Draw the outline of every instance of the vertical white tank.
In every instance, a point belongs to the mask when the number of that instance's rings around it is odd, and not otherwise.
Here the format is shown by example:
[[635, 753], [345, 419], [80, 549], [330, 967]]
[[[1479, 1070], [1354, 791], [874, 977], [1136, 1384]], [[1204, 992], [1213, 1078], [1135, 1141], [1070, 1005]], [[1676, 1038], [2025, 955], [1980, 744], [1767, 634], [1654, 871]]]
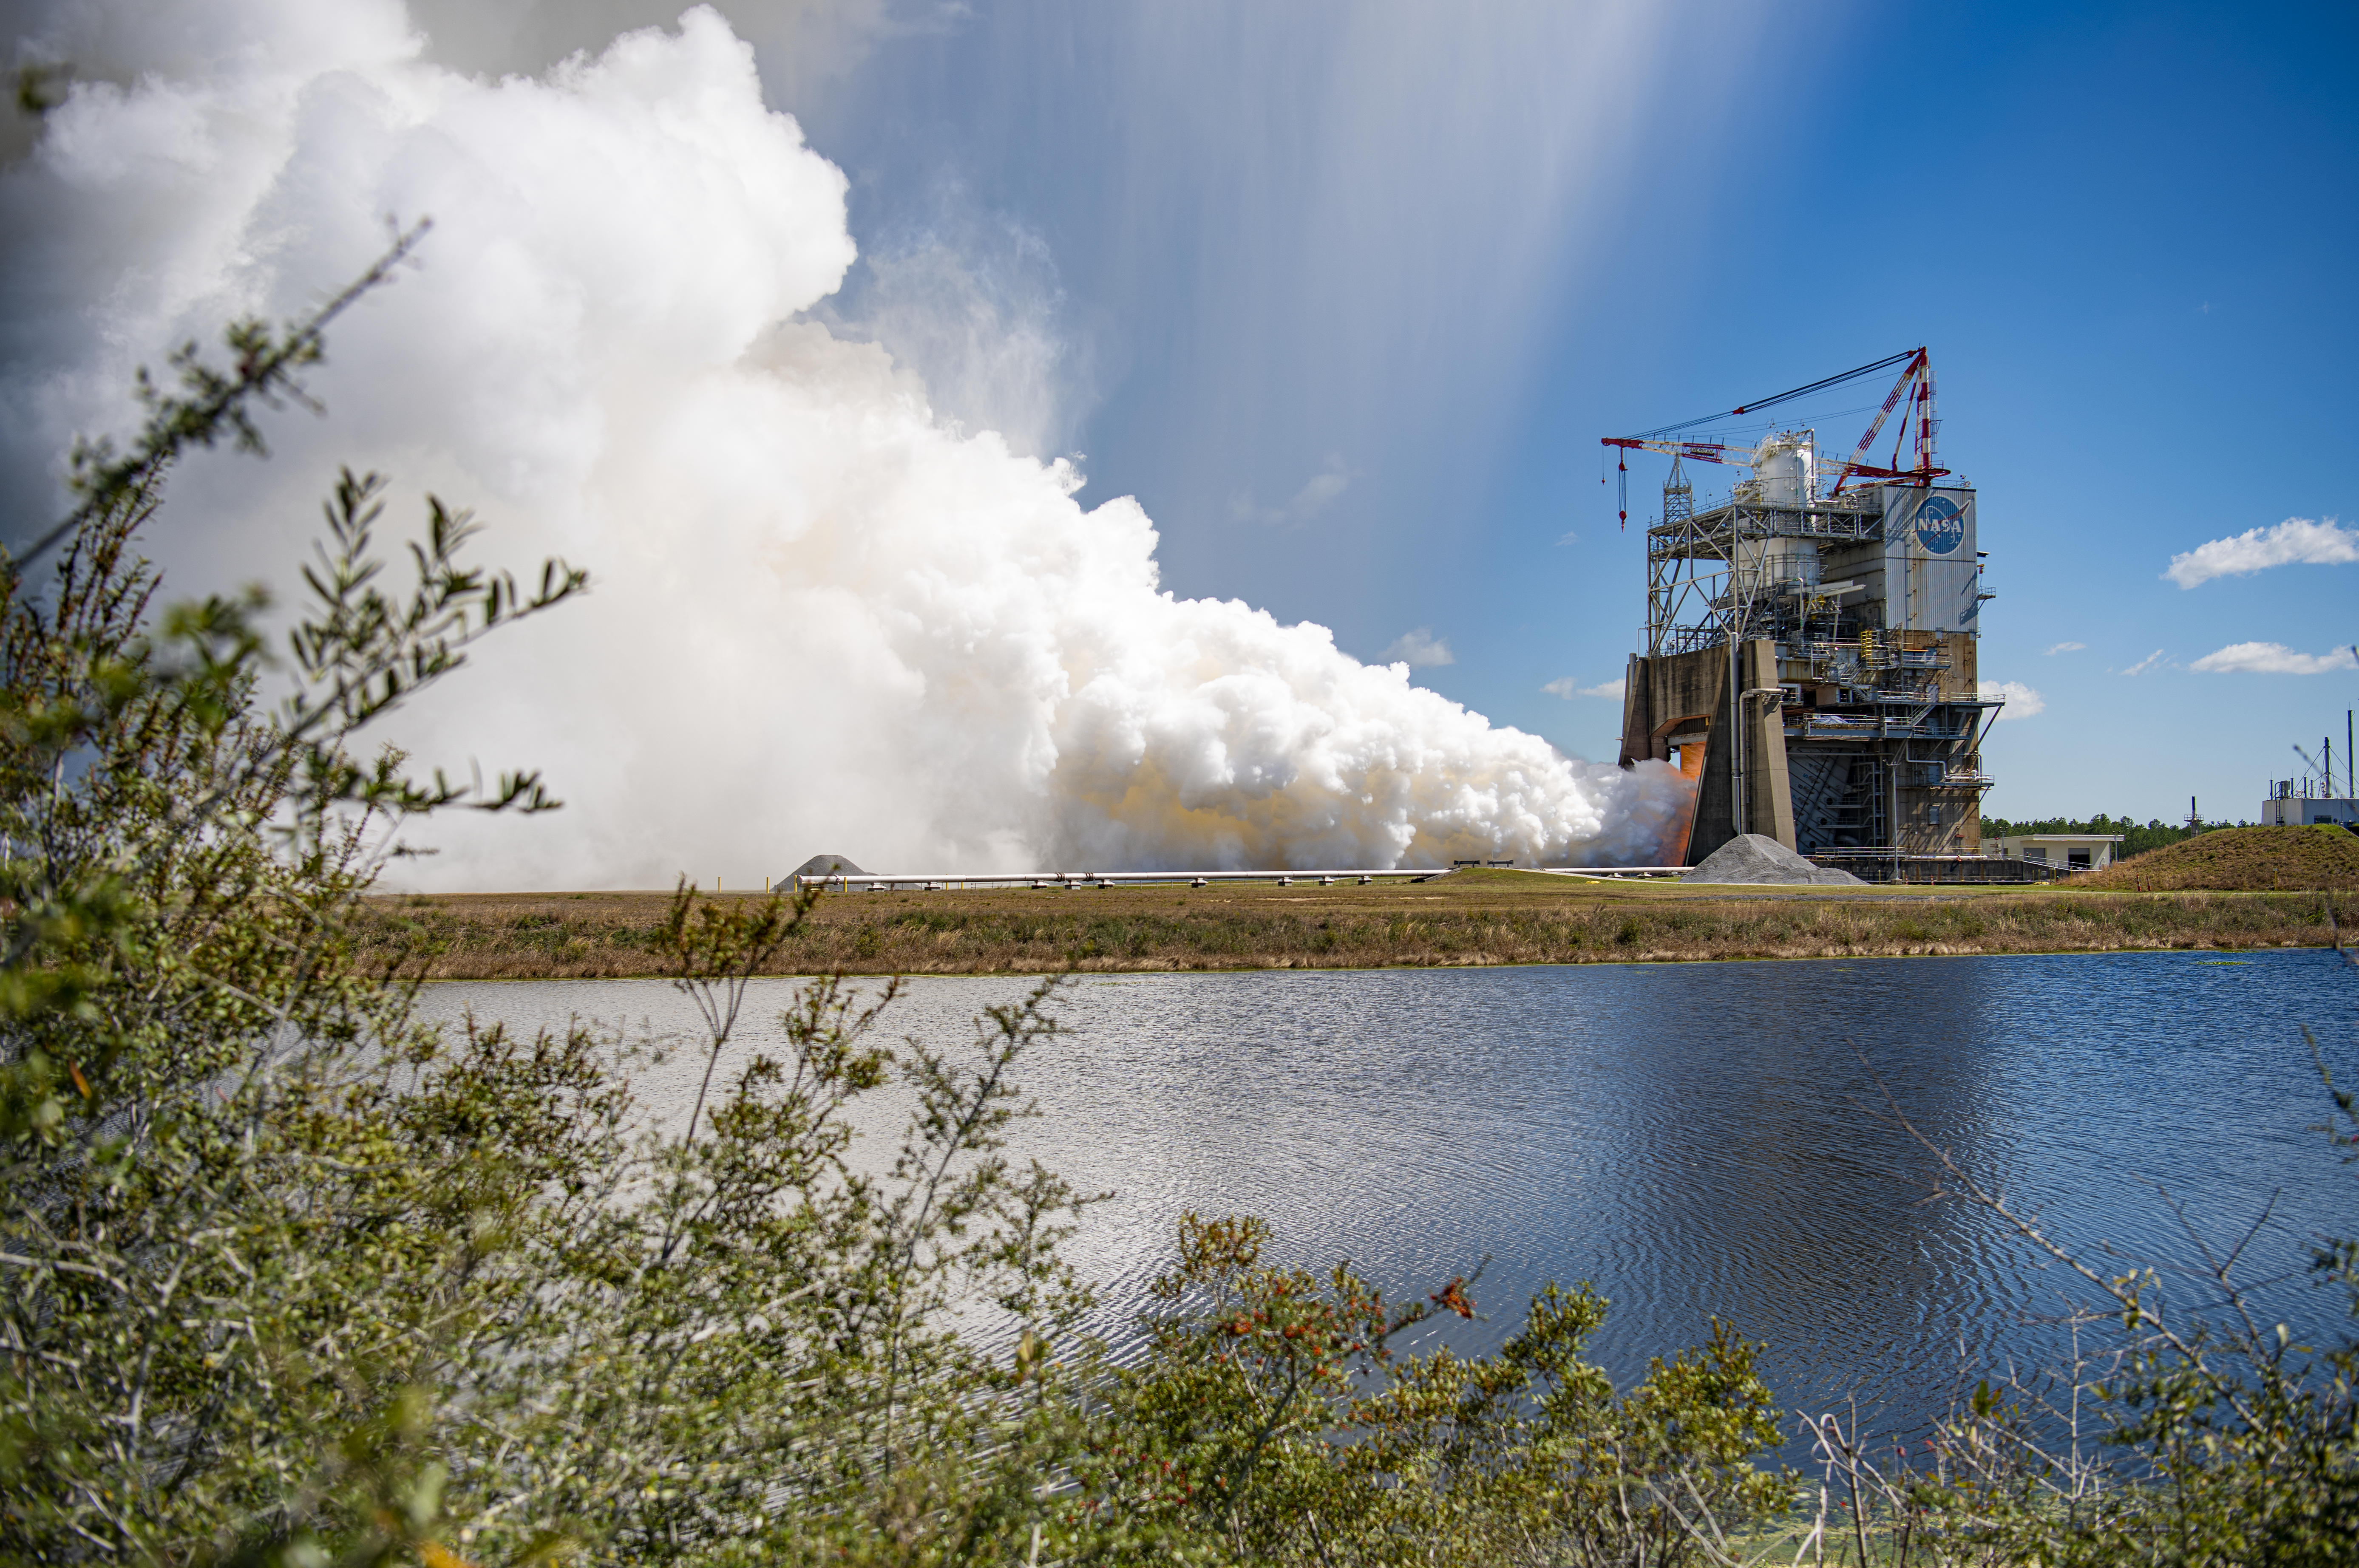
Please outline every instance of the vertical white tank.
[[[1813, 493], [1814, 438], [1810, 431], [1779, 431], [1767, 436], [1757, 445], [1753, 460], [1753, 494], [1745, 498], [1763, 508], [1800, 514], [1808, 505]], [[1785, 584], [1819, 582], [1821, 576], [1817, 546], [1811, 539], [1780, 536], [1738, 541], [1739, 590], [1750, 597]]]
[[1752, 464], [1764, 506], [1799, 510], [1805, 505], [1812, 492], [1814, 444], [1810, 431], [1779, 431], [1766, 437], [1757, 446]]

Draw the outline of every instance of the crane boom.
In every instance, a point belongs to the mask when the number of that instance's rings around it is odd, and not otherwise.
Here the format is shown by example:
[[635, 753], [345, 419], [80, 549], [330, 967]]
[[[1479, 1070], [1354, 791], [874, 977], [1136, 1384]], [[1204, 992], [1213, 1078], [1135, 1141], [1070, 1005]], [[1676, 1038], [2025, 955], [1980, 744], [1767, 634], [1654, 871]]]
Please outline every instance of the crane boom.
[[[1726, 415], [1709, 416], [1636, 436], [1601, 438], [1602, 446], [1622, 449], [1616, 464], [1618, 518], [1625, 532], [1627, 516], [1627, 451], [1641, 450], [1731, 466], [1751, 466], [1753, 447], [1723, 441], [1676, 438], [1675, 431], [1712, 419], [1754, 413], [1899, 364], [1900, 375], [1851, 456], [1843, 465], [1826, 496], [1831, 499], [1854, 479], [1878, 480], [1926, 488], [1951, 471], [1934, 464], [1933, 378], [1928, 348], [1920, 346], [1837, 375], [1733, 409]], [[1865, 460], [1890, 416], [1906, 400], [1908, 406], [1888, 463], [1878, 467]], [[1900, 468], [1901, 449], [1914, 435], [1915, 466]]]
[[[1932, 410], [1933, 384], [1928, 349], [1917, 348], [1876, 415], [1827, 492], [1832, 499], [1853, 476], [1873, 477], [1930, 484], [1931, 479], [1948, 471], [1935, 468], [1932, 461]], [[1908, 439], [1910, 418], [1905, 416], [1896, 443], [1892, 463], [1882, 469], [1871, 468], [1864, 462], [1890, 414], [1908, 396], [1917, 426], [1917, 465], [1914, 470], [1900, 470], [1897, 467], [1899, 443]]]

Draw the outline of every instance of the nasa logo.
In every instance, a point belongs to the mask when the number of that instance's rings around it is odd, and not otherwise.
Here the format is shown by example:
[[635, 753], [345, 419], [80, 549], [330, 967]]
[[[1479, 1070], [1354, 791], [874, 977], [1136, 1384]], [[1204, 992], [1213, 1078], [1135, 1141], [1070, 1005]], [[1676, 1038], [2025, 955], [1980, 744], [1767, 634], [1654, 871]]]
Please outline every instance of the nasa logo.
[[1915, 519], [1915, 532], [1919, 542], [1930, 553], [1946, 556], [1957, 548], [1964, 538], [1964, 524], [1960, 507], [1948, 498], [1936, 495], [1928, 498], [1919, 507]]

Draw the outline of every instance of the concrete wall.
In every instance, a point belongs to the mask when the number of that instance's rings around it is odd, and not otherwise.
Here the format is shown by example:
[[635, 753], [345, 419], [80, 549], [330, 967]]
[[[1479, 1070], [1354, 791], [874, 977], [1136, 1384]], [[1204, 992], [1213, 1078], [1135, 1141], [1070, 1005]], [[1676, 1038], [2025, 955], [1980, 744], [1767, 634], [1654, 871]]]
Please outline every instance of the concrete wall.
[[1658, 658], [1632, 655], [1626, 673], [1625, 718], [1619, 762], [1623, 767], [1647, 758], [1667, 761], [1678, 735], [1701, 735], [1714, 724], [1727, 699], [1728, 665], [1724, 649], [1714, 649]]
[[1743, 702], [1745, 778], [1743, 831], [1771, 837], [1790, 851], [1797, 847], [1787, 758], [1775, 643], [1756, 639], [1743, 644], [1744, 689], [1765, 694]]
[[[1626, 673], [1625, 719], [1619, 762], [1625, 767], [1645, 759], [1670, 762], [1676, 749], [1684, 770], [1698, 779], [1698, 801], [1682, 864], [1693, 864], [1726, 840], [1731, 792], [1726, 746], [1712, 744], [1713, 737], [1724, 735], [1728, 710], [1729, 662], [1725, 649], [1716, 648], [1659, 658], [1632, 655]], [[1698, 750], [1704, 755], [1701, 770], [1693, 762]]]
[[[1659, 658], [1632, 657], [1626, 674], [1625, 723], [1619, 761], [1625, 767], [1647, 757], [1669, 762], [1671, 751], [1703, 747], [1697, 807], [1684, 863], [1694, 865], [1742, 832], [1764, 833], [1791, 849], [1796, 839], [1781, 720], [1775, 698], [1756, 698], [1743, 702], [1745, 717], [1745, 823], [1736, 823], [1730, 656], [1726, 646]], [[1739, 672], [1745, 690], [1777, 686], [1775, 643], [1758, 639], [1744, 644]]]

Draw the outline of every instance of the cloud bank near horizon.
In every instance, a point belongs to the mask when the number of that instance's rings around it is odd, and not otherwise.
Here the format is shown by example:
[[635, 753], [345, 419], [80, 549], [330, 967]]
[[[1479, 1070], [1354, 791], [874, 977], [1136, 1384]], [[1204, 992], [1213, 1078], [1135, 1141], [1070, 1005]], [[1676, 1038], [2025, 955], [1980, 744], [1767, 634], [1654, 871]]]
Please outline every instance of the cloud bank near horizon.
[[1985, 682], [1979, 685], [1978, 695], [1983, 700], [2000, 699], [2006, 705], [1999, 710], [1998, 719], [2002, 721], [2029, 719], [2046, 711], [2046, 704], [2043, 695], [2025, 683], [2007, 681], [1995, 683]]
[[2314, 675], [2359, 668], [2359, 651], [2348, 646], [2332, 649], [2323, 654], [2306, 654], [2275, 642], [2246, 642], [2229, 645], [2192, 661], [2189, 667], [2196, 672]]
[[2256, 527], [2242, 534], [2204, 543], [2193, 550], [2174, 556], [2162, 576], [2187, 590], [2216, 578], [2250, 575], [2279, 566], [2298, 564], [2338, 565], [2359, 562], [2359, 532], [2341, 528], [2336, 519], [2315, 520], [2293, 517], [2267, 528]]
[[0, 386], [7, 482], [21, 502], [53, 497], [56, 458], [74, 430], [121, 427], [134, 364], [245, 311], [294, 315], [380, 248], [386, 217], [435, 220], [423, 267], [342, 323], [317, 385], [332, 417], [277, 421], [268, 466], [218, 457], [190, 465], [154, 542], [176, 592], [193, 592], [296, 558], [338, 460], [479, 509], [502, 561], [563, 553], [596, 576], [587, 602], [490, 644], [475, 668], [395, 727], [421, 762], [541, 765], [570, 808], [549, 820], [439, 826], [445, 852], [404, 880], [434, 887], [650, 885], [774, 871], [824, 848], [873, 866], [963, 870], [1430, 864], [1458, 858], [1646, 861], [1689, 786], [1667, 767], [1585, 764], [1338, 650], [1325, 627], [1283, 623], [1237, 600], [1179, 600], [1158, 588], [1154, 525], [1127, 497], [1083, 510], [1077, 470], [938, 416], [926, 386], [881, 346], [832, 330], [822, 310], [853, 261], [842, 175], [763, 102], [750, 49], [708, 7], [536, 77], [487, 81], [435, 67], [395, 0], [190, 0], [92, 34], [144, 49], [79, 84], [0, 189], [11, 234]]

